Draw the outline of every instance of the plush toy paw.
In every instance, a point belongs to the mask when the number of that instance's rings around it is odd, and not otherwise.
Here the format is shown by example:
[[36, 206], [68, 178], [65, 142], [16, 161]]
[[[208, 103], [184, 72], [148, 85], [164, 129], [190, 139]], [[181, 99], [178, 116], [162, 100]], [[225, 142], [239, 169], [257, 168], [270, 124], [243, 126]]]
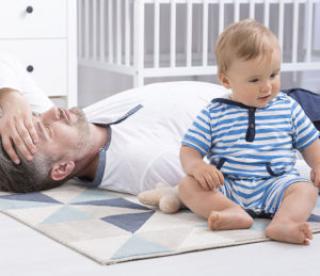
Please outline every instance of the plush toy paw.
[[178, 195], [177, 187], [172, 187], [167, 184], [163, 183], [158, 183], [155, 189], [143, 192], [138, 195], [138, 199], [141, 203], [159, 208], [162, 212], [167, 213], [175, 213], [181, 209], [183, 205]]

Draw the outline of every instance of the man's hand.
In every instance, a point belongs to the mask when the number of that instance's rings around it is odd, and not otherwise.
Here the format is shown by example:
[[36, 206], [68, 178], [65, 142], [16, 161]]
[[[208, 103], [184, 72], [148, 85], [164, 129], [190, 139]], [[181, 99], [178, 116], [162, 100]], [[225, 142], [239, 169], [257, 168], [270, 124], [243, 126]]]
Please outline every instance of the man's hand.
[[9, 157], [17, 164], [21, 163], [13, 145], [20, 151], [23, 156], [29, 160], [32, 160], [33, 155], [36, 151], [36, 144], [38, 141], [38, 136], [33, 124], [32, 118], [32, 114], [30, 106], [23, 96], [15, 90], [5, 88], [0, 90], [0, 105], [1, 109], [0, 132], [3, 146]]
[[224, 181], [224, 178], [222, 173], [215, 166], [208, 164], [203, 161], [202, 161], [200, 162], [199, 162], [195, 165], [190, 173], [196, 180], [203, 189], [207, 191], [213, 190], [217, 188], [222, 185], [223, 185]]
[[320, 188], [320, 164], [318, 165], [313, 168], [312, 168], [310, 177], [312, 181], [316, 187]]

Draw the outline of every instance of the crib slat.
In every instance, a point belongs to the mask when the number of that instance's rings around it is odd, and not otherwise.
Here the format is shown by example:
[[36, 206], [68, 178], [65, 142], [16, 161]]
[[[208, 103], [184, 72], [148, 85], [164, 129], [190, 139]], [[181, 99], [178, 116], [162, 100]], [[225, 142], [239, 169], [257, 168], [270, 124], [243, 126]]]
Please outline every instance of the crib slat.
[[269, 18], [270, 16], [270, 4], [269, 0], [265, 0], [264, 3], [264, 25], [269, 28], [270, 26]]
[[84, 29], [82, 17], [83, 5], [83, 0], [80, 0], [77, 6], [77, 16], [78, 22], [77, 20], [78, 28], [78, 33], [77, 31], [78, 37], [77, 35], [78, 41], [78, 56], [80, 59], [83, 58], [83, 39], [82, 34], [83, 34], [82, 30]]
[[249, 18], [250, 18], [254, 19], [255, 17], [255, 2], [257, 1], [253, 0], [250, 0], [249, 9]]
[[125, 65], [128, 66], [130, 65], [130, 60], [131, 44], [130, 46], [131, 30], [130, 24], [131, 22], [130, 5], [129, 0], [125, 0]]
[[187, 11], [186, 38], [186, 48], [187, 46], [186, 53], [186, 65], [187, 67], [191, 67], [192, 61], [191, 62], [192, 56], [192, 19], [193, 21], [192, 13], [193, 11], [192, 0], [188, 0], [187, 5]]
[[134, 87], [138, 87], [143, 85], [144, 83], [144, 77], [143, 73], [144, 65], [144, 39], [145, 9], [144, 5], [145, 4], [140, 1], [134, 1], [134, 18], [135, 16], [134, 25], [134, 43], [133, 41], [134, 49], [134, 64], [135, 70], [134, 83]]
[[306, 34], [306, 50], [305, 61], [310, 63], [311, 59], [312, 39], [312, 34], [313, 10], [313, 2], [312, 0], [308, 0], [308, 1], [306, 4], [306, 22], [307, 20], [306, 29], [307, 29]]
[[160, 5], [158, 0], [154, 0], [154, 47], [153, 66], [156, 68], [160, 67], [159, 66], [159, 45], [160, 41], [159, 37], [160, 31]]
[[89, 0], [84, 0], [84, 28], [84, 57], [85, 59], [89, 59], [90, 57], [90, 36], [89, 21], [90, 15]]
[[117, 31], [116, 38], [117, 36], [117, 63], [119, 66], [122, 62], [121, 63], [122, 53], [122, 19], [121, 15], [122, 7], [122, 0], [117, 0], [116, 3], [117, 3], [116, 7], [116, 11]]
[[176, 59], [176, 5], [175, 0], [171, 0], [170, 7], [171, 12], [170, 13], [170, 66], [171, 68], [175, 67], [176, 63], [175, 61]]
[[220, 1], [219, 4], [219, 35], [224, 29], [224, 16], [225, 12], [224, 11], [225, 5], [223, 1]]
[[105, 58], [105, 20], [104, 22], [105, 16], [105, 2], [104, 0], [100, 0], [100, 23], [99, 21], [100, 29], [100, 61], [103, 62], [104, 62]]
[[283, 1], [279, 1], [279, 13], [278, 32], [278, 36], [280, 48], [281, 50], [283, 47], [283, 34], [284, 18], [284, 3]]
[[292, 48], [292, 61], [293, 63], [297, 62], [297, 58], [298, 52], [297, 50], [298, 46], [298, 41], [299, 23], [299, 5], [298, 0], [295, 0], [293, 6], [293, 38], [292, 43], [293, 41]]
[[205, 0], [203, 2], [203, 13], [202, 32], [202, 66], [207, 66], [208, 58], [208, 2], [209, 1]]
[[240, 18], [240, 1], [238, 0], [234, 0], [234, 22], [238, 22]]
[[92, 19], [91, 17], [92, 23], [92, 57], [95, 61], [97, 58], [97, 0], [91, 0], [92, 2]]
[[113, 40], [114, 36], [113, 27], [113, 0], [109, 0], [108, 3], [108, 52], [109, 64], [113, 64], [114, 62], [114, 57], [113, 59], [114, 51], [114, 44]]

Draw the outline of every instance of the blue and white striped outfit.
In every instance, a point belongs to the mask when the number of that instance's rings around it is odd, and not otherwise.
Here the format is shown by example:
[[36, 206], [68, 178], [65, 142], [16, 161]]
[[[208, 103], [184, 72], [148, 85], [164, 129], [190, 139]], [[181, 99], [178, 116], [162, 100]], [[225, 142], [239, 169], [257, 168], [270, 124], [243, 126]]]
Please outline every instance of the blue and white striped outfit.
[[204, 156], [223, 173], [225, 180], [221, 190], [226, 196], [245, 209], [272, 214], [276, 213], [285, 191], [291, 184], [302, 181], [309, 181], [299, 176], [300, 175], [294, 167], [296, 160], [296, 149], [301, 151], [313, 143], [319, 136], [318, 132], [297, 102], [281, 92], [263, 108], [250, 107], [228, 99], [215, 99], [197, 116], [192, 125], [183, 138], [182, 144], [195, 149]]

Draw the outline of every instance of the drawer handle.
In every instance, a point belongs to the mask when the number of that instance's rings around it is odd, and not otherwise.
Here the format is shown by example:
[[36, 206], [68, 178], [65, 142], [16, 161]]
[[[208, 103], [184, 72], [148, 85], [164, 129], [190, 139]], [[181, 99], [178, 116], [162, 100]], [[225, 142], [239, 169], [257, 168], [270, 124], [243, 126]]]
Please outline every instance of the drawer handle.
[[32, 6], [27, 6], [26, 11], [26, 12], [30, 14], [33, 13], [34, 10]]
[[33, 72], [34, 71], [34, 67], [32, 65], [28, 65], [26, 69], [29, 73]]

